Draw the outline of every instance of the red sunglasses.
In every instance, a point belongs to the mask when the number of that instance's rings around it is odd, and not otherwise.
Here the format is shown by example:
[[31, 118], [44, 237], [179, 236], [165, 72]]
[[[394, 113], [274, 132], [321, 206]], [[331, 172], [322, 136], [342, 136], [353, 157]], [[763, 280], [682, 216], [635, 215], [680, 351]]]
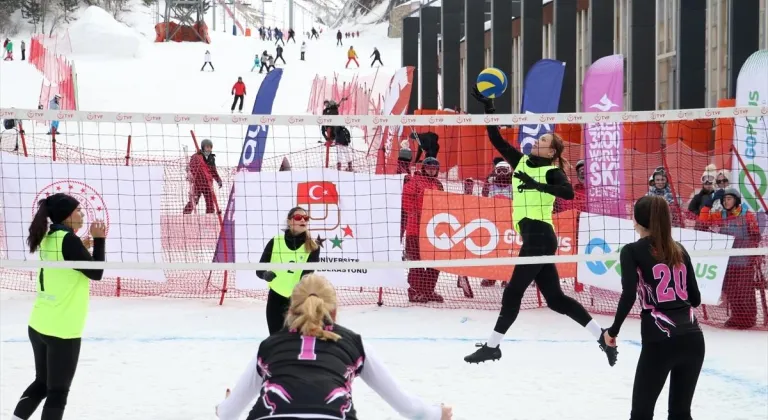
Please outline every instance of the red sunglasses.
[[308, 215], [305, 215], [295, 214], [291, 217], [292, 219], [293, 220], [298, 222], [303, 221], [309, 221], [310, 219]]

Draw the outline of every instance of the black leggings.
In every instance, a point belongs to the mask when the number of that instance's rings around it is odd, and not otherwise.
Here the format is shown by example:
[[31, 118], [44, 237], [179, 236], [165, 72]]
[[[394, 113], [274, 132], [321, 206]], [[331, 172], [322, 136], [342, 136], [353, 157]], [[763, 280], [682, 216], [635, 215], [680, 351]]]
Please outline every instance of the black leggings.
[[23, 393], [14, 411], [14, 416], [24, 419], [30, 418], [44, 398], [46, 400], [40, 420], [60, 420], [63, 416], [71, 384], [75, 374], [78, 362], [81, 344], [81, 338], [64, 339], [41, 334], [28, 326], [28, 332], [33, 351], [35, 364], [35, 379]]
[[270, 289], [268, 293], [266, 309], [266, 316], [269, 333], [271, 335], [279, 331], [284, 327], [285, 315], [289, 307], [290, 299], [282, 296]]
[[703, 334], [699, 333], [694, 333], [673, 337], [659, 342], [643, 343], [636, 370], [632, 400], [631, 420], [649, 420], [653, 419], [655, 405], [668, 377], [670, 377], [668, 408], [668, 420], [691, 420], [691, 404], [704, 359], [705, 351], [705, 344]]
[[[546, 300], [548, 307], [558, 313], [567, 315], [584, 327], [593, 319], [588, 312], [578, 302], [564, 294], [561, 288], [559, 276], [555, 264], [534, 264], [516, 265], [510, 280], [503, 293], [501, 310], [494, 329], [498, 333], [505, 334], [517, 318], [525, 291], [534, 280], [538, 288]], [[558, 247], [558, 241], [552, 226], [544, 222], [525, 218], [518, 224], [523, 241], [519, 254], [520, 257], [554, 255]]]
[[234, 111], [239, 100], [239, 109], [241, 112], [243, 108], [243, 104], [244, 96], [242, 95], [235, 95], [234, 98], [231, 108], [232, 111]]

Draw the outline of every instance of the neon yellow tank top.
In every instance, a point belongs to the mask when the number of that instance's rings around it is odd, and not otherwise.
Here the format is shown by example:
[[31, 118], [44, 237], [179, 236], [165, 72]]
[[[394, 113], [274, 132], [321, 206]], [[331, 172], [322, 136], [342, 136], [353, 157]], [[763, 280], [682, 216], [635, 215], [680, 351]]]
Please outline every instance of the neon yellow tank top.
[[[513, 185], [514, 189], [512, 206], [513, 212], [513, 221], [515, 229], [519, 232], [518, 224], [524, 218], [542, 221], [554, 226], [552, 215], [556, 197], [550, 194], [534, 190], [523, 190], [523, 192], [519, 192], [518, 188], [522, 183], [522, 181], [513, 177]], [[526, 162], [530, 159], [525, 155], [519, 162], [515, 169], [515, 172], [522, 172], [527, 174], [539, 183], [546, 184], [546, 173], [557, 166], [550, 165], [536, 168], [529, 167]]]
[[[65, 339], [80, 338], [85, 325], [89, 304], [90, 280], [82, 273], [73, 269], [61, 269], [45, 268], [38, 271], [37, 286], [37, 295], [28, 325], [41, 334]], [[62, 243], [67, 231], [59, 230], [46, 235], [41, 244], [39, 253], [41, 261], [63, 261]]]
[[[283, 234], [276, 236], [273, 240], [273, 247], [270, 262], [275, 263], [302, 263], [307, 262], [310, 253], [306, 251], [303, 245], [296, 250], [291, 250], [287, 245]], [[295, 286], [300, 282], [302, 270], [274, 270], [276, 277], [269, 283], [269, 287], [278, 294], [284, 297], [290, 297]]]

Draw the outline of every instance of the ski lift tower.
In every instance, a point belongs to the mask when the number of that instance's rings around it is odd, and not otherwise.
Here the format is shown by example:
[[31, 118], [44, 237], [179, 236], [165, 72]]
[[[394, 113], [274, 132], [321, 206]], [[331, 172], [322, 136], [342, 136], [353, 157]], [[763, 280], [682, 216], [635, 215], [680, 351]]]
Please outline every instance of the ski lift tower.
[[[196, 30], [196, 23], [203, 21], [206, 7], [206, 0], [166, 0], [165, 5], [165, 14], [164, 18], [166, 36], [165, 41], [170, 41], [183, 26], [188, 26], [196, 34], [200, 41], [205, 42], [205, 38]], [[178, 25], [173, 32], [170, 28], [172, 21]]]

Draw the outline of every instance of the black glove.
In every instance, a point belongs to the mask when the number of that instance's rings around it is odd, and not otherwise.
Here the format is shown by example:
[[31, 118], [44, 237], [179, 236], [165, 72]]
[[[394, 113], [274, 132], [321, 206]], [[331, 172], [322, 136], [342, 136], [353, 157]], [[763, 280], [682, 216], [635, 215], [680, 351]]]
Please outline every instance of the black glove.
[[538, 190], [540, 187], [540, 183], [534, 180], [531, 176], [526, 173], [518, 171], [519, 172], [515, 172], [513, 176], [518, 179], [522, 182], [518, 187], [518, 192], [523, 192], [523, 190]]
[[270, 282], [276, 278], [276, 274], [274, 272], [270, 271], [265, 271], [263, 275], [263, 280]]
[[493, 99], [487, 98], [480, 93], [476, 86], [474, 86], [472, 91], [472, 95], [476, 100], [484, 105], [485, 111], [487, 114], [491, 114], [495, 112], [494, 104]]

